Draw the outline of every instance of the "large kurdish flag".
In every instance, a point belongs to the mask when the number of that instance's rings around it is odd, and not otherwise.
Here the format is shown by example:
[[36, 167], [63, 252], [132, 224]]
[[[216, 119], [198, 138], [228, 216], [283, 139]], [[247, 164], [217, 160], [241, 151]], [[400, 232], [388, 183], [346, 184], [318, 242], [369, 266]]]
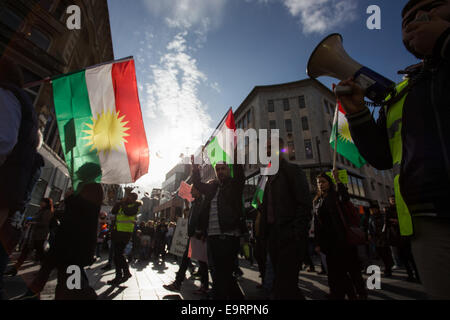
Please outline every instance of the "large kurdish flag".
[[359, 168], [366, 164], [366, 161], [360, 154], [352, 139], [350, 132], [349, 125], [345, 115], [346, 114], [339, 102], [337, 105], [338, 110], [336, 110], [333, 128], [331, 134], [330, 143], [333, 149], [335, 148], [335, 142], [337, 136], [337, 152], [354, 164], [355, 166]]
[[86, 181], [94, 181], [109, 184], [117, 184], [134, 182], [148, 171], [149, 157], [149, 151], [141, 112], [136, 80], [134, 61], [129, 60], [104, 65], [62, 76], [52, 80], [55, 108], [62, 146], [75, 190], [79, 182]]
[[226, 116], [219, 126], [216, 130], [213, 136], [211, 141], [207, 144], [206, 149], [211, 165], [215, 168], [216, 164], [220, 162], [225, 162], [230, 165], [233, 164], [234, 158], [234, 151], [236, 144], [236, 137], [235, 133], [236, 127], [233, 113], [231, 107]]

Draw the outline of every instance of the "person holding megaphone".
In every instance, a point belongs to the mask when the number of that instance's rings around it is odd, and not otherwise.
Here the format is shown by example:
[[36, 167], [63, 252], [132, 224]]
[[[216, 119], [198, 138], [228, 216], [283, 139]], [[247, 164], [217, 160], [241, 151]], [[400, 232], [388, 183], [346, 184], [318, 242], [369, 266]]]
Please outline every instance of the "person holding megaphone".
[[450, 299], [450, 210], [447, 198], [450, 194], [450, 127], [447, 123], [450, 119], [450, 0], [410, 0], [402, 11], [402, 32], [404, 45], [410, 53], [423, 61], [404, 70], [405, 80], [395, 86], [382, 103], [378, 120], [374, 120], [365, 104], [364, 97], [368, 95], [358, 82], [352, 77], [339, 83], [338, 87], [351, 87], [344, 94], [340, 91], [335, 94], [346, 112], [352, 137], [362, 156], [374, 167], [380, 170], [393, 169], [396, 203], [401, 233], [405, 236], [412, 236], [413, 252], [425, 290], [431, 299]]

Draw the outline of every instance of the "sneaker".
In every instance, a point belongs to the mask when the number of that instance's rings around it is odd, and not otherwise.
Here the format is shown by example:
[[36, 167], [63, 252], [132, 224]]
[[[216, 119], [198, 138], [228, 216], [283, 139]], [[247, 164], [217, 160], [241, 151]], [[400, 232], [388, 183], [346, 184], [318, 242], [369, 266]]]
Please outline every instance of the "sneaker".
[[307, 271], [309, 273], [315, 272], [315, 268], [313, 267], [309, 267]]
[[14, 299], [17, 300], [40, 300], [40, 293], [35, 293], [32, 291], [28, 289], [25, 293], [21, 295]]
[[108, 283], [106, 284], [114, 286], [121, 284], [119, 283], [122, 283], [122, 278], [119, 278], [117, 277], [115, 278], [106, 282]]
[[175, 281], [175, 282], [172, 283], [168, 285], [163, 285], [163, 287], [167, 290], [177, 292], [179, 292], [181, 288], [181, 285]]
[[392, 268], [392, 270], [397, 270], [401, 268], [400, 266], [396, 265], [395, 264]]

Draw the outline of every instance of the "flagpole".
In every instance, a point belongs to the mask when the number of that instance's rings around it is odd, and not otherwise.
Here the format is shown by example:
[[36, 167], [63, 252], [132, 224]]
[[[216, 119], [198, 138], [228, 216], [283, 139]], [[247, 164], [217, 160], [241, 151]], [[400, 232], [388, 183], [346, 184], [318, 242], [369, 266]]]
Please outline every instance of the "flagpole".
[[339, 103], [337, 100], [335, 110], [335, 121], [334, 125], [335, 129], [335, 142], [333, 160], [333, 170], [337, 169], [336, 168], [337, 154], [337, 148], [338, 130], [338, 122], [339, 124], [338, 117], [339, 107]]
[[134, 57], [133, 56], [129, 56], [121, 59], [108, 61], [106, 62], [101, 63], [75, 71], [65, 74], [59, 75], [52, 77], [47, 77], [41, 80], [36, 81], [25, 84], [21, 87], [24, 89], [30, 88], [41, 84], [42, 83], [47, 82], [51, 83], [53, 79], [55, 79], [59, 77], [65, 76], [78, 72], [82, 70], [87, 70], [95, 68], [104, 65], [113, 63], [129, 61], [134, 59]]
[[218, 129], [226, 118], [230, 111], [232, 111], [232, 107], [230, 107], [228, 111], [226, 113], [222, 119], [219, 123], [219, 124], [216, 128], [211, 136], [207, 141], [207, 142], [203, 148], [206, 148], [209, 144], [211, 142], [211, 138], [214, 136], [214, 132]]

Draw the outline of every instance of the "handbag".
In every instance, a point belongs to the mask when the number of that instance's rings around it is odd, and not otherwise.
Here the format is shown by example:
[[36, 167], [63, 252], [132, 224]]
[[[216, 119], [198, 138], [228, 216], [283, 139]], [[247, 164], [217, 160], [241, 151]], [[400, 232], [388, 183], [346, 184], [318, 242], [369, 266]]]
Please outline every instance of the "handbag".
[[[344, 204], [344, 207], [347, 218], [344, 215], [341, 204], [337, 199], [336, 201], [336, 205], [341, 219], [344, 225], [346, 232], [346, 239], [348, 244], [352, 246], [357, 246], [366, 244], [366, 236], [364, 232], [357, 226], [354, 223], [356, 220], [354, 216], [356, 210], [351, 203]], [[353, 224], [348, 225], [347, 220], [353, 221]]]

